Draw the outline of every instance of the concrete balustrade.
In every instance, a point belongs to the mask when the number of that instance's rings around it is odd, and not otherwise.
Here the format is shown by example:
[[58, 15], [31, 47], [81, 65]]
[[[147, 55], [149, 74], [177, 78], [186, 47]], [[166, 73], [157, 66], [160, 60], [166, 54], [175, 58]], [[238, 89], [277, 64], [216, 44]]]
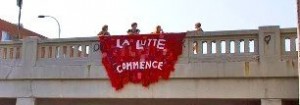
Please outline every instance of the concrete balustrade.
[[[294, 28], [281, 29], [278, 27], [271, 26], [273, 27], [262, 27], [258, 30], [247, 30], [227, 31], [207, 32], [199, 34], [199, 33], [192, 31], [188, 31], [183, 46], [184, 46], [183, 53], [176, 67], [178, 68], [187, 67], [193, 67], [178, 76], [177, 73], [181, 73], [185, 70], [176, 70], [174, 77], [198, 78], [215, 77], [244, 77], [246, 73], [238, 73], [244, 70], [249, 71], [244, 68], [250, 66], [251, 74], [246, 75], [252, 77], [268, 77], [276, 75], [277, 76], [296, 76], [296, 71], [291, 71], [288, 73], [277, 72], [273, 73], [269, 72], [265, 73], [260, 73], [264, 70], [261, 64], [267, 60], [278, 61], [290, 63], [291, 67], [282, 66], [274, 69], [284, 69], [288, 68], [294, 70], [297, 68], [296, 53], [296, 46], [295, 42], [296, 36], [296, 29]], [[49, 78], [107, 78], [103, 69], [101, 61], [100, 46], [97, 37], [89, 37], [87, 38], [77, 38], [55, 39], [39, 40], [35, 38], [31, 39], [25, 39], [22, 46], [21, 42], [1, 42], [0, 47], [0, 63], [1, 67], [15, 69], [21, 69], [26, 66], [34, 71], [29, 75], [6, 76], [12, 79], [23, 78], [38, 78], [42, 79]], [[75, 69], [72, 70], [78, 70], [74, 75], [70, 75], [60, 72], [68, 72], [69, 69], [62, 69], [66, 67]], [[214, 73], [214, 75], [207, 75], [208, 68], [219, 72], [225, 72], [221, 75]], [[286, 52], [286, 39], [290, 39], [289, 44], [290, 50]], [[56, 74], [61, 74], [55, 76], [48, 75], [48, 72], [58, 72]], [[194, 65], [200, 66], [204, 69], [199, 70], [195, 69]], [[100, 69], [101, 74], [93, 74], [90, 71], [98, 73]], [[236, 72], [230, 72], [233, 70], [241, 70]], [[29, 63], [33, 66], [23, 65]], [[220, 69], [220, 64], [225, 65]], [[37, 72], [41, 72], [43, 74], [38, 74]], [[81, 69], [89, 69], [86, 71]], [[216, 66], [211, 67], [212, 64]], [[50, 69], [56, 69], [51, 71]]]
[[11, 42], [7, 42], [5, 43], [6, 42], [0, 44], [0, 55], [1, 53], [0, 58], [2, 60], [9, 60], [20, 59], [21, 57], [21, 46], [22, 46], [21, 42], [15, 42], [17, 43]]
[[281, 45], [281, 49], [282, 59], [298, 59], [296, 58], [297, 54], [297, 44], [296, 46], [297, 34], [293, 31], [295, 30], [289, 29], [285, 29], [287, 30], [281, 30], [281, 39], [280, 37]]
[[[251, 31], [242, 33], [242, 31], [236, 33], [232, 32], [234, 34], [227, 34], [228, 32], [225, 35], [224, 33], [208, 32], [203, 35], [198, 35], [192, 33], [194, 32], [188, 32], [189, 47], [189, 55], [191, 62], [217, 62], [224, 61], [222, 62], [239, 61], [258, 60], [258, 31], [252, 30]], [[250, 52], [250, 48], [252, 49]]]

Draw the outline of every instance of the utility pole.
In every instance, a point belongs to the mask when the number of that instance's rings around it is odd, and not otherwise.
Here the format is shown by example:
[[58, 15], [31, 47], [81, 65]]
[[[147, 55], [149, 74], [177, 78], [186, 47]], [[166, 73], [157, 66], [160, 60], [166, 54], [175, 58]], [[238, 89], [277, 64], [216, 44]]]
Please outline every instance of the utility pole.
[[23, 0], [17, 0], [17, 5], [19, 8], [18, 22], [18, 39], [20, 39], [21, 38], [20, 31], [22, 27], [21, 26], [21, 14], [22, 10], [21, 12], [22, 8]]

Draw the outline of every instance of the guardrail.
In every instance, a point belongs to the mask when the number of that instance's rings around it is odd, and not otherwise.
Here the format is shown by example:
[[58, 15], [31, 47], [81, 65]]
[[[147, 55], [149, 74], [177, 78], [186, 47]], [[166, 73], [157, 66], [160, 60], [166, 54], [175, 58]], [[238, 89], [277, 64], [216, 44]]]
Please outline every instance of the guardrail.
[[[278, 27], [271, 27], [271, 32], [269, 27], [267, 27], [257, 30], [248, 30], [226, 31], [219, 31], [200, 33], [193, 31], [188, 31], [185, 39], [184, 46], [183, 54], [180, 58], [187, 59], [189, 63], [206, 62], [229, 62], [252, 61], [258, 61], [260, 56], [262, 55], [263, 50], [267, 50], [263, 45], [272, 44], [268, 47], [275, 47], [268, 50], [274, 50], [279, 49], [280, 55], [282, 60], [287, 59], [295, 59], [296, 54], [296, 33], [297, 35], [296, 28], [291, 28], [281, 29]], [[37, 40], [36, 45], [36, 49], [26, 49], [35, 53], [36, 53], [34, 60], [38, 61], [51, 62], [56, 65], [61, 63], [53, 63], [61, 60], [68, 61], [71, 63], [77, 62], [92, 61], [100, 61], [100, 54], [98, 41], [97, 37], [90, 37], [86, 38], [75, 38], [55, 39]], [[14, 41], [10, 42], [0, 42], [0, 65], [5, 64], [14, 63], [23, 59], [24, 53], [24, 41]], [[272, 35], [268, 34], [276, 33], [275, 30], [279, 31], [280, 36]], [[280, 46], [274, 45], [276, 44]]]

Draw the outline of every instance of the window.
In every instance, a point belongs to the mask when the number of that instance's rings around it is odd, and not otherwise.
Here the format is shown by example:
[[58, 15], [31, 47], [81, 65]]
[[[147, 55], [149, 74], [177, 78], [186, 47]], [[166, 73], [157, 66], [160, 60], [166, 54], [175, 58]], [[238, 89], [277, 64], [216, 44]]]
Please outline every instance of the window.
[[7, 32], [3, 31], [1, 31], [2, 35], [1, 37], [1, 41], [11, 41], [12, 38], [11, 37]]

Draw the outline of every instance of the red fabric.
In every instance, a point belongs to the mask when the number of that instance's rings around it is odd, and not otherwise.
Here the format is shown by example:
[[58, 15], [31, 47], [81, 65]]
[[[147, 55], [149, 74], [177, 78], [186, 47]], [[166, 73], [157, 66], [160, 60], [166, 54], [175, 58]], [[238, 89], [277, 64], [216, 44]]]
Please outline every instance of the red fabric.
[[[118, 90], [124, 87], [124, 85], [130, 82], [135, 83], [140, 83], [147, 88], [151, 83], [155, 83], [160, 79], [169, 79], [171, 71], [174, 71], [174, 65], [175, 65], [179, 55], [183, 54], [182, 53], [183, 40], [185, 36], [185, 33], [164, 33], [166, 34], [157, 35], [149, 34], [145, 35], [107, 36], [99, 36], [99, 42], [101, 46], [102, 62], [107, 72], [109, 78], [113, 87]], [[140, 65], [144, 64], [144, 68]], [[130, 43], [126, 43], [126, 39], [128, 42]], [[140, 64], [137, 66], [134, 64]]]

